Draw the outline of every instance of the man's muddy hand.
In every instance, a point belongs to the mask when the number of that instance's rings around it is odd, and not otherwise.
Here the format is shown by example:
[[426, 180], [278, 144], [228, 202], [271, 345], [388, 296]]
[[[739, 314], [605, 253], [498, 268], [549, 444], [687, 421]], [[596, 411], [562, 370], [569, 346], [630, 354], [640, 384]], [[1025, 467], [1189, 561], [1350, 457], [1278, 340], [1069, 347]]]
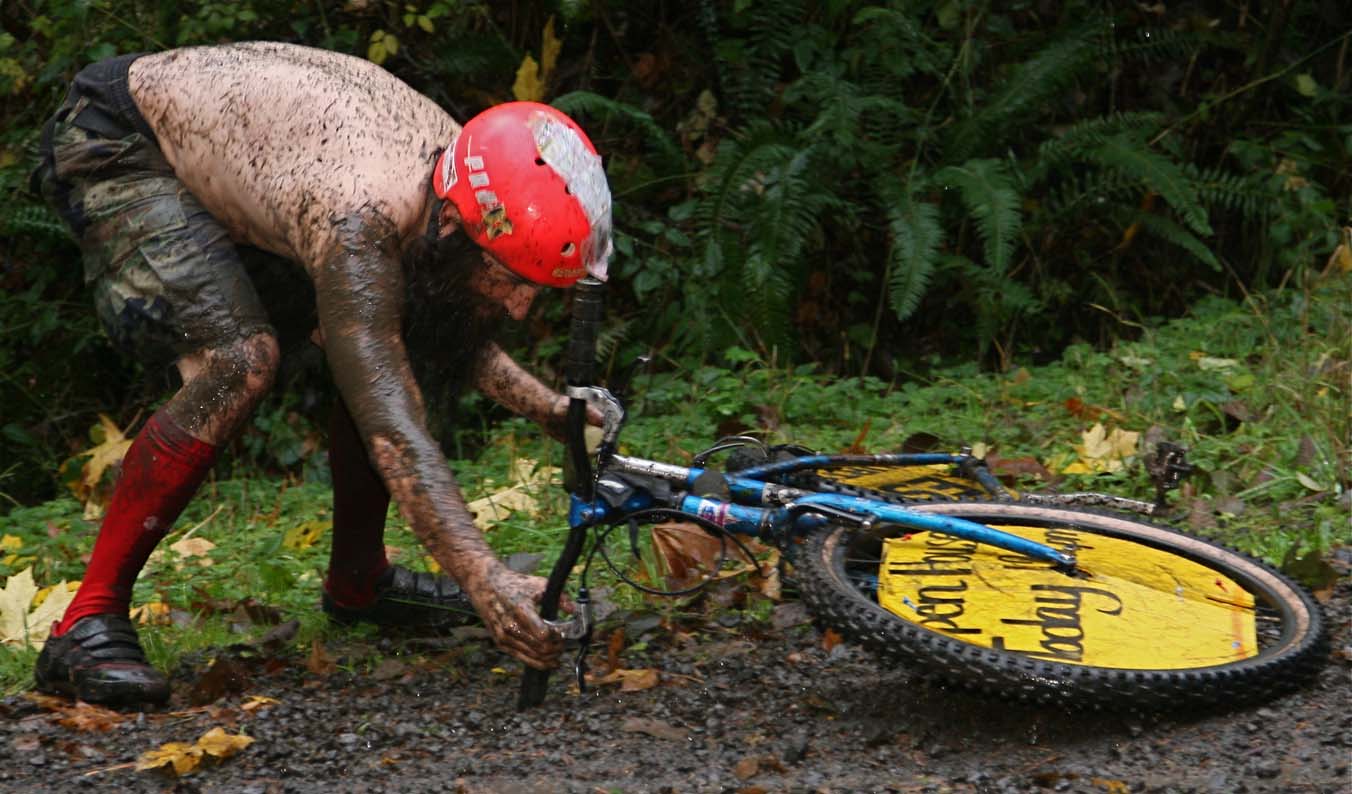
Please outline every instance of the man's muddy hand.
[[533, 668], [547, 670], [558, 666], [564, 643], [558, 632], [546, 624], [537, 612], [546, 584], [545, 578], [517, 573], [499, 564], [487, 572], [481, 581], [466, 585], [466, 591], [498, 647]]

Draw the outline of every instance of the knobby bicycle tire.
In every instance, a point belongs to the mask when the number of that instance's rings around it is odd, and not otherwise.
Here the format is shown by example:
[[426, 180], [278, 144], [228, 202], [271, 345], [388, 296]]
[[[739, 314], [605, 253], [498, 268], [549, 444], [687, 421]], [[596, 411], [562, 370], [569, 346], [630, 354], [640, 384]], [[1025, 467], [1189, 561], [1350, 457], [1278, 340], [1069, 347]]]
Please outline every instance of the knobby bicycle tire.
[[811, 535], [796, 563], [803, 600], [822, 623], [885, 658], [917, 667], [929, 676], [986, 693], [1026, 702], [1053, 703], [1073, 708], [1124, 708], [1159, 711], [1226, 703], [1230, 705], [1262, 701], [1295, 688], [1316, 671], [1328, 653], [1327, 627], [1319, 606], [1303, 588], [1261, 562], [1231, 549], [1135, 518], [1109, 512], [1001, 502], [952, 502], [909, 505], [911, 509], [957, 516], [991, 524], [1056, 527], [1124, 540], [1195, 562], [1242, 585], [1255, 599], [1255, 613], [1264, 616], [1263, 643], [1255, 656], [1238, 661], [1184, 669], [1125, 669], [1072, 664], [979, 645], [907, 620], [884, 608], [860, 581], [858, 567], [883, 537], [909, 532], [888, 524], [861, 530], [832, 525]]

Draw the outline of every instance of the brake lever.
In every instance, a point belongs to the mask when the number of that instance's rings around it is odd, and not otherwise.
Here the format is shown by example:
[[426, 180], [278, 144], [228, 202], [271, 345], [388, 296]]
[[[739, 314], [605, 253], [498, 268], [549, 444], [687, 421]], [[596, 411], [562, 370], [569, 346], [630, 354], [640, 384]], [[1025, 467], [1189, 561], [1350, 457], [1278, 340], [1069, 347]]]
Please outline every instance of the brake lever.
[[626, 417], [626, 412], [620, 399], [607, 389], [596, 386], [566, 386], [565, 394], [572, 399], [582, 399], [590, 406], [601, 412], [603, 420], [603, 444], [612, 448]]

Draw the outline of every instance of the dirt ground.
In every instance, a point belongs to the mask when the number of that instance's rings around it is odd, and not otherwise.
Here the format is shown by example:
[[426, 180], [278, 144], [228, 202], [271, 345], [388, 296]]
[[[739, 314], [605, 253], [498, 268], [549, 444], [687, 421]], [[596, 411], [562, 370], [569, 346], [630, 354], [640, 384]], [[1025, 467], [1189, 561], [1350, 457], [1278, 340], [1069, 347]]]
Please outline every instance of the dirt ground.
[[[685, 635], [640, 615], [625, 625], [628, 649], [618, 660], [638, 689], [623, 692], [618, 682], [576, 695], [563, 674], [555, 677], [547, 704], [524, 714], [514, 710], [519, 669], [468, 628], [452, 639], [352, 639], [326, 647], [326, 654], [272, 654], [252, 648], [187, 660], [175, 674], [175, 700], [161, 712], [113, 718], [19, 695], [0, 702], [0, 791], [229, 792], [244, 794], [360, 792], [971, 792], [982, 794], [1013, 792], [1349, 792], [1352, 751], [1352, 583], [1344, 580], [1326, 607], [1333, 630], [1332, 656], [1315, 682], [1296, 693], [1257, 708], [1178, 716], [1069, 714], [1000, 703], [921, 682], [844, 643], [831, 648], [794, 602], [779, 606], [769, 624], [739, 623], [733, 615]], [[180, 777], [131, 768], [138, 755], [169, 742], [191, 742], [217, 725], [256, 740], [233, 757]]]

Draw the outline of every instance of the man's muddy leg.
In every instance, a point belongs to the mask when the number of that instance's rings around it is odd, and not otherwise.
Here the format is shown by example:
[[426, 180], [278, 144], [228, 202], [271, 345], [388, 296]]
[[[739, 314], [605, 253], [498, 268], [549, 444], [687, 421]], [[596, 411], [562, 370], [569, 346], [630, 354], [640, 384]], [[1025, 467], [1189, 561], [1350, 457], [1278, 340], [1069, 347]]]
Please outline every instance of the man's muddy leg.
[[80, 588], [53, 636], [60, 636], [78, 620], [89, 615], [126, 615], [133, 585], [146, 560], [195, 493], [215, 461], [219, 447], [232, 438], [273, 382], [280, 357], [274, 336], [264, 333], [185, 357], [179, 363], [185, 382], [178, 392], [147, 421], [124, 456], [121, 473]]

